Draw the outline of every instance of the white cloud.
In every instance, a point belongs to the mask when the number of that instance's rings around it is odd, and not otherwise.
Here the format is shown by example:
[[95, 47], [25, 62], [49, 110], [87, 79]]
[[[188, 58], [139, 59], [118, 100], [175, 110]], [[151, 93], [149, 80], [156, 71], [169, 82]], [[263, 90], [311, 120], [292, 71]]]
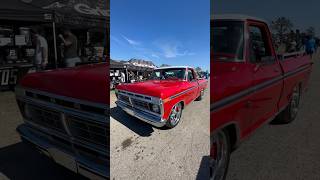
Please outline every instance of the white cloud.
[[157, 58], [159, 59], [160, 57], [156, 54], [151, 54], [152, 57]]
[[184, 48], [181, 42], [172, 40], [159, 40], [154, 42], [154, 43], [160, 50], [162, 55], [167, 58], [174, 58], [178, 56], [186, 56], [195, 55], [195, 53], [191, 52], [190, 52]]
[[[116, 37], [112, 35], [110, 35], [110, 39], [115, 42], [121, 45], [124, 45], [124, 42]], [[112, 43], [112, 42], [111, 41], [111, 43]]]
[[141, 43], [137, 41], [130, 39], [123, 35], [121, 35], [129, 44], [134, 45], [140, 45]]

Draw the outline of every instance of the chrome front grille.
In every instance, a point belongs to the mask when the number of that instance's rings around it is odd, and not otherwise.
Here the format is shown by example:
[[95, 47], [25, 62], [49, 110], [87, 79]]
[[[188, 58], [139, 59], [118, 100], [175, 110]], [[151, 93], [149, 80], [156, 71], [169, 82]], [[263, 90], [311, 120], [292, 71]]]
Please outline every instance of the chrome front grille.
[[[121, 90], [118, 90], [117, 92], [117, 96], [118, 100], [134, 108], [136, 108], [140, 110], [142, 110], [155, 115], [162, 115], [163, 113], [163, 111], [162, 102], [160, 98], [153, 97], [145, 95], [139, 94], [134, 93]], [[152, 111], [151, 107], [152, 107], [153, 104], [159, 105], [160, 109], [161, 112], [157, 113]]]
[[71, 116], [67, 115], [69, 116], [66, 116], [66, 120], [68, 125], [68, 127], [73, 137], [93, 143], [106, 147], [108, 146], [107, 141], [109, 138], [109, 134], [107, 130], [108, 129], [106, 123], [105, 125], [96, 123], [94, 122], [85, 121], [79, 117]]
[[33, 105], [26, 105], [24, 115], [27, 120], [32, 122], [33, 123], [37, 124], [50, 129], [56, 130], [60, 132], [66, 133], [66, 132], [61, 119], [61, 115], [59, 112], [47, 109], [42, 107], [38, 107]]
[[118, 95], [119, 100], [120, 100], [128, 104], [131, 104], [130, 101], [129, 97], [121, 94]]
[[53, 95], [51, 95], [47, 93], [43, 93], [35, 91], [25, 91], [25, 96], [42, 101], [43, 101], [54, 104], [64, 107], [72, 109], [74, 109], [90, 113], [101, 114], [99, 115], [104, 115], [106, 114], [106, 110], [103, 108], [98, 107], [81, 102], [77, 101], [77, 100], [65, 97]]
[[132, 99], [132, 105], [133, 103], [134, 107], [138, 107], [148, 110], [150, 110], [149, 103], [136, 99]]
[[56, 131], [63, 132], [65, 136], [70, 137], [70, 143], [78, 143], [89, 146], [95, 146], [98, 150], [107, 151], [109, 142], [109, 125], [107, 122], [107, 105], [103, 105], [95, 103], [87, 102], [80, 100], [76, 100], [72, 98], [64, 97], [40, 91], [19, 89], [17, 93], [16, 91], [18, 105], [26, 121], [38, 126], [46, 128], [52, 135], [57, 135]]

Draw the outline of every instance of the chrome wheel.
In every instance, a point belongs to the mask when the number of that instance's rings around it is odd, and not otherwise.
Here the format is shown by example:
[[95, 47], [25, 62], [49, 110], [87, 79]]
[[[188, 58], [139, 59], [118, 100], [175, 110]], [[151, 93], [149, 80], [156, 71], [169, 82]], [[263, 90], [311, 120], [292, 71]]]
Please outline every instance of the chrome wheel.
[[225, 176], [228, 167], [230, 152], [229, 148], [230, 150], [228, 139], [225, 133], [222, 131], [211, 137], [211, 156], [212, 158], [210, 163], [211, 169], [210, 180], [224, 180]]
[[300, 88], [296, 87], [295, 88], [292, 95], [292, 99], [290, 103], [290, 108], [291, 118], [295, 118], [297, 115], [299, 107], [300, 99], [300, 94], [299, 89]]
[[179, 103], [177, 104], [173, 107], [170, 115], [169, 120], [172, 126], [175, 126], [180, 121], [182, 112], [182, 108], [181, 103]]

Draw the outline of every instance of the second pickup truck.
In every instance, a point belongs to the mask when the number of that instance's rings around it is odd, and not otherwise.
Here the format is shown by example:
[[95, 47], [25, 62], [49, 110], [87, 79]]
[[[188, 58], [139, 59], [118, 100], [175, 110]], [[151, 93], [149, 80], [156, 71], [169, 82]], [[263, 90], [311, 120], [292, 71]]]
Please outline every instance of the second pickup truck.
[[117, 106], [119, 107], [129, 114], [143, 121], [158, 127], [166, 126], [169, 128], [175, 127], [180, 121], [183, 108], [194, 100], [201, 100], [208, 83], [206, 79], [199, 79], [193, 68], [177, 66], [179, 67], [168, 67], [155, 69], [151, 76], [150, 80], [143, 82], [128, 84], [121, 84], [116, 87], [116, 95], [118, 99], [116, 102]]
[[312, 67], [311, 57], [301, 52], [281, 55], [277, 55], [272, 43], [271, 34], [265, 21], [256, 18], [239, 15], [214, 15], [214, 19], [211, 19], [211, 70], [213, 75], [211, 78], [211, 83], [213, 87], [210, 93], [211, 101], [211, 121], [210, 125], [211, 135], [211, 153], [212, 161], [211, 165], [212, 169], [211, 180], [221, 180], [225, 179], [231, 152], [234, 149], [247, 137], [251, 134], [259, 127], [275, 118], [278, 123], [289, 123], [295, 119], [301, 102], [301, 98], [307, 87], [308, 82]]

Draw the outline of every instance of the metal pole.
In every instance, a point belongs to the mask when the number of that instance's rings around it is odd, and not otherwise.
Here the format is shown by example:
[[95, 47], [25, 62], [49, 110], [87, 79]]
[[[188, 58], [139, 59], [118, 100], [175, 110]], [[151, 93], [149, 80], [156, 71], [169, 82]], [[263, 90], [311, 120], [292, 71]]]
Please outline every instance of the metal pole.
[[52, 26], [53, 24], [53, 32], [54, 44], [54, 48], [55, 62], [55, 68], [59, 67], [57, 65], [57, 60], [58, 62], [57, 57], [57, 49], [56, 34], [56, 30], [55, 23], [54, 20]]
[[128, 83], [129, 79], [128, 75], [128, 71], [127, 67], [125, 68], [126, 72], [126, 83]]

